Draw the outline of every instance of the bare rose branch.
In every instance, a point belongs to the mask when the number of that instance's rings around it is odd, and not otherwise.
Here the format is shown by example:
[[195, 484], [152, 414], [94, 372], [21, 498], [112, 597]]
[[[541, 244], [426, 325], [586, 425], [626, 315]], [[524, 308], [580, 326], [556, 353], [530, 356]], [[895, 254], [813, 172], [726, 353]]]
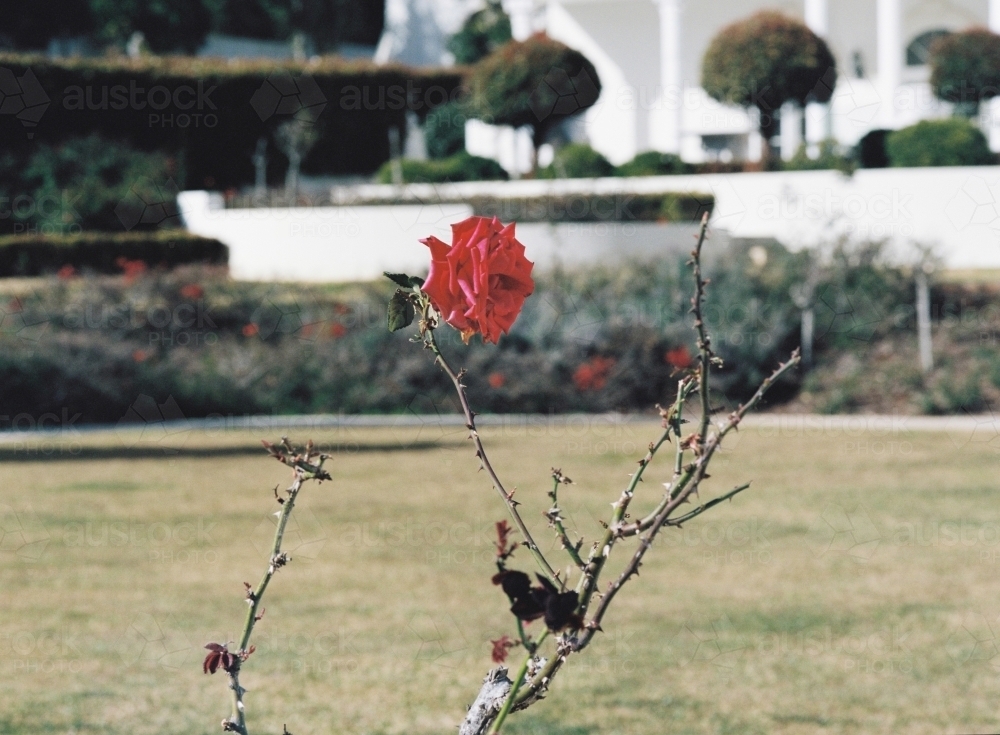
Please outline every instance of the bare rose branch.
[[212, 674], [220, 667], [228, 674], [232, 703], [232, 715], [221, 723], [223, 730], [248, 735], [243, 698], [246, 690], [241, 686], [239, 677], [241, 666], [256, 649], [249, 642], [255, 626], [264, 616], [264, 610], [260, 604], [266, 590], [276, 571], [288, 563], [291, 558], [281, 548], [286, 527], [303, 484], [309, 480], [321, 481], [331, 479], [329, 473], [322, 467], [328, 456], [315, 451], [312, 441], [308, 442], [304, 449], [296, 450], [284, 436], [279, 446], [263, 441], [264, 447], [272, 457], [292, 468], [293, 478], [283, 497], [279, 496], [276, 487], [274, 493], [280, 509], [267, 569], [256, 587], [244, 582], [245, 598], [248, 608], [242, 632], [236, 649], [232, 652], [226, 645], [211, 643], [205, 646], [210, 652], [203, 662], [204, 672]]

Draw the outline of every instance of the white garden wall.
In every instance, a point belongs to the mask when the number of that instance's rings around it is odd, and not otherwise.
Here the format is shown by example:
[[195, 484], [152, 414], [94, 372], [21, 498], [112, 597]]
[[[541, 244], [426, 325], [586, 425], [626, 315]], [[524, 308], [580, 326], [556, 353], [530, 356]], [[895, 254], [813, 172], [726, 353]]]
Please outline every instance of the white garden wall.
[[[791, 248], [814, 247], [842, 235], [861, 240], [891, 240], [899, 257], [907, 257], [914, 244], [933, 246], [948, 268], [1000, 268], [1000, 166], [863, 170], [850, 177], [832, 171], [473, 183], [395, 187], [374, 185], [334, 191], [334, 201], [352, 202], [341, 206], [293, 208], [223, 209], [220, 196], [202, 192], [183, 192], [179, 201], [185, 221], [191, 232], [217, 238], [229, 246], [231, 275], [238, 279], [331, 282], [376, 278], [386, 269], [419, 271], [426, 266], [426, 250], [416, 241], [433, 233], [447, 241], [449, 224], [471, 214], [469, 205], [434, 203], [474, 196], [512, 197], [597, 193], [626, 199], [630, 193], [679, 192], [710, 192], [716, 199], [712, 228], [735, 237], [774, 237]], [[683, 246], [690, 228], [641, 223], [523, 224], [517, 234], [541, 268], [560, 262], [570, 265], [650, 255], [661, 241], [668, 247]], [[359, 202], [395, 198], [409, 200], [407, 204], [367, 206]]]

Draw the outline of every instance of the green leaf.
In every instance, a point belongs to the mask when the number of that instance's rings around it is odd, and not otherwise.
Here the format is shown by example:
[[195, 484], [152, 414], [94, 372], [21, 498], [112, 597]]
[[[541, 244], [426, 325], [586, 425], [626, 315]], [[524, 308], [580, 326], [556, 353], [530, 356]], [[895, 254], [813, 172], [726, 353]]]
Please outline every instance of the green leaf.
[[384, 275], [399, 286], [405, 288], [411, 287], [413, 279], [406, 274], [385, 272]]
[[391, 298], [388, 305], [388, 329], [393, 332], [404, 328], [408, 326], [412, 323], [414, 316], [414, 309], [412, 304], [406, 293], [398, 289]]
[[414, 276], [409, 278], [410, 284], [411, 285], [418, 288], [423, 286], [425, 282], [423, 278]]

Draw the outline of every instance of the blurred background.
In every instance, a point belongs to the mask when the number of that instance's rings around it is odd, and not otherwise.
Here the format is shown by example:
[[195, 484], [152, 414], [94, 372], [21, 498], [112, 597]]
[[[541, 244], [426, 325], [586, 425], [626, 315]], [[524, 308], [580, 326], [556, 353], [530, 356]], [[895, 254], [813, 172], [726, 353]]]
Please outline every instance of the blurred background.
[[[246, 609], [239, 581], [259, 578], [275, 523], [273, 491], [288, 475], [259, 445], [285, 432], [330, 454], [334, 482], [308, 488], [285, 539], [294, 560], [273, 583], [244, 679], [252, 731], [424, 735], [453, 731], [489, 666], [491, 641], [513, 631], [502, 593], [489, 583], [499, 508], [471, 454], [449, 382], [404, 331], [387, 331], [388, 271], [426, 274], [428, 234], [449, 240], [451, 224], [475, 214], [513, 222], [535, 268], [536, 291], [499, 345], [463, 344], [452, 329], [438, 331], [443, 352], [461, 366], [493, 460], [544, 548], [560, 551], [543, 517], [554, 464], [577, 481], [559, 495], [569, 532], [594, 540], [627, 473], [659, 431], [655, 404], [670, 401], [680, 372], [693, 362], [689, 255], [701, 217], [708, 214], [706, 319], [723, 366], [714, 371], [713, 409], [731, 411], [797, 346], [804, 358], [717, 455], [705, 498], [752, 479], [752, 489], [666, 538], [585, 656], [567, 669], [545, 701], [510, 720], [511, 735], [996, 732], [1000, 673], [1000, 610], [996, 590], [1000, 521], [995, 500], [1000, 394], [1000, 0], [69, 0], [0, 1], [0, 589], [0, 735], [213, 733], [230, 708], [224, 683], [200, 671], [205, 642], [234, 640]], [[673, 465], [652, 465], [632, 508], [649, 511]]]
[[115, 422], [141, 394], [174, 399], [183, 416], [406, 411], [421, 401], [451, 412], [431, 365], [401, 349], [405, 336], [385, 333], [382, 271], [427, 268], [420, 236], [447, 236], [449, 224], [473, 213], [515, 220], [539, 275], [539, 295], [497, 351], [472, 347], [468, 358], [486, 378], [471, 387], [481, 407], [506, 412], [646, 410], [689, 356], [683, 262], [700, 214], [711, 212], [710, 264], [716, 281], [710, 315], [727, 365], [722, 374], [727, 399], [740, 400], [783, 353], [802, 343], [807, 367], [776, 394], [771, 408], [799, 412], [984, 413], [1000, 394], [996, 285], [1000, 269], [996, 98], [1000, 85], [1000, 3], [984, 0], [927, 4], [896, 0], [721, 3], [718, 7], [627, 0], [314, 2], [195, 0], [149, 3], [47, 0], [31, 5], [5, 3], [0, 44], [0, 289], [2, 293], [0, 400], [28, 429], [40, 414], [65, 407], [82, 422]]

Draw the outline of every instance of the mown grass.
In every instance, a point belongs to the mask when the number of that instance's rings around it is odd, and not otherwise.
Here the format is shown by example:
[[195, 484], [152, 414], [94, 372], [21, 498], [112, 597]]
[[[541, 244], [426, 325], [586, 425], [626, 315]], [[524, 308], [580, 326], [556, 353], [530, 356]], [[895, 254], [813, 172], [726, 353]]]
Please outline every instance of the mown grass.
[[[835, 432], [781, 433], [747, 427], [719, 460], [708, 488], [717, 493], [749, 478], [752, 489], [664, 539], [604, 622], [604, 634], [560, 675], [547, 701], [511, 719], [511, 735], [571, 735], [651, 733], [995, 733], [1000, 725], [1000, 505], [996, 501], [998, 443], [962, 433], [879, 435]], [[0, 733], [188, 734], [217, 732], [229, 709], [224, 679], [201, 674], [202, 644], [235, 638], [243, 616], [242, 583], [260, 578], [275, 504], [270, 489], [287, 481], [286, 470], [255, 448], [260, 431], [181, 433], [163, 439], [107, 436], [72, 444], [0, 447], [5, 466], [0, 496], [2, 613], [0, 628]], [[490, 584], [493, 523], [503, 512], [458, 429], [421, 428], [304, 431], [333, 453], [334, 482], [306, 486], [290, 540], [293, 561], [274, 581], [244, 679], [251, 732], [353, 735], [426, 735], [453, 732], [489, 666], [489, 639], [514, 631], [502, 593]], [[527, 518], [555, 555], [555, 546], [542, 518], [550, 466], [557, 465], [578, 482], [563, 493], [570, 525], [591, 541], [655, 425], [579, 425], [484, 429], [495, 464], [516, 490]], [[651, 507], [670, 464], [652, 465], [634, 510]], [[521, 553], [515, 565], [531, 570], [530, 557]]]

